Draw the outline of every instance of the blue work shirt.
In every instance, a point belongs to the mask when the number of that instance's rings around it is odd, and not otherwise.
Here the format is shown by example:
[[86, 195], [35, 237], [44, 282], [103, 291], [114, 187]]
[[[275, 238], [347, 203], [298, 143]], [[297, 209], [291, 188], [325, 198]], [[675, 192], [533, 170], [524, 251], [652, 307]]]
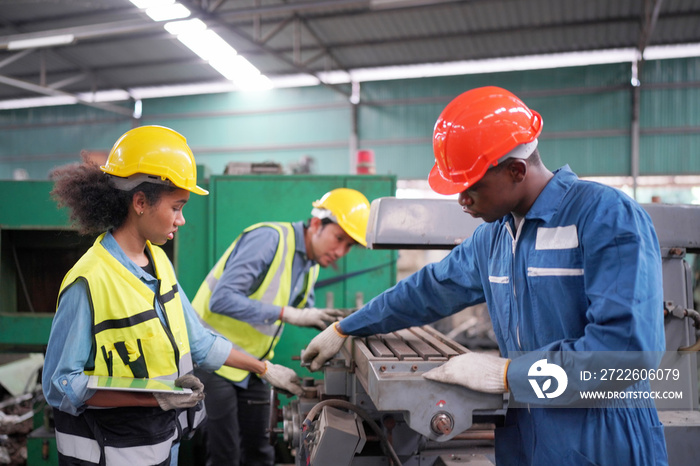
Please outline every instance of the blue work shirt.
[[[486, 302], [502, 356], [514, 355], [507, 374], [511, 397], [522, 403], [539, 402], [526, 376], [536, 352], [518, 358], [519, 352], [547, 351], [566, 355], [568, 360], [587, 357], [587, 351], [645, 352], [647, 366], [655, 368], [665, 347], [661, 261], [659, 245], [650, 217], [638, 204], [622, 192], [600, 184], [580, 180], [567, 167], [557, 170], [516, 230], [511, 214], [495, 222], [483, 224], [439, 263], [430, 264], [370, 301], [367, 305], [340, 323], [343, 332], [352, 335], [370, 335], [430, 323], [475, 304]], [[663, 430], [652, 402], [630, 402], [617, 405], [637, 408], [554, 408], [508, 409], [505, 428], [497, 429], [496, 456], [498, 464], [577, 464], [585, 460], [593, 464], [667, 464]]]
[[[82, 281], [77, 281], [61, 295], [53, 322], [45, 357], [42, 382], [44, 395], [49, 405], [73, 415], [78, 415], [86, 408], [85, 401], [93, 396], [96, 391], [87, 388], [88, 376], [83, 372], [87, 361], [92, 359], [95, 353], [91, 331], [92, 325], [92, 315], [85, 285]], [[184, 292], [180, 292], [193, 362], [206, 370], [213, 371], [221, 367], [230, 353], [232, 346], [229, 341], [204, 328]], [[146, 272], [127, 257], [110, 232], [107, 232], [101, 243], [107, 251], [155, 293], [158, 285], [158, 280]], [[156, 310], [161, 320], [165, 323], [162, 307], [158, 303]]]

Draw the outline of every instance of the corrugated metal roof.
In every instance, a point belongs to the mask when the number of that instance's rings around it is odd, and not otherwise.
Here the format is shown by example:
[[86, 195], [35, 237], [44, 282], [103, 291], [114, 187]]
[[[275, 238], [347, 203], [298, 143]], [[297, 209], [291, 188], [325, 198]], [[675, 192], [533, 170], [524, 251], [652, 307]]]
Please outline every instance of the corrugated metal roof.
[[[327, 71], [416, 64], [634, 47], [648, 45], [700, 43], [700, 0], [672, 0], [649, 2], [637, 0], [433, 0], [236, 0], [188, 0], [180, 1], [264, 73], [270, 77]], [[64, 92], [72, 93], [99, 90], [222, 81], [221, 76], [127, 0], [4, 0], [0, 7], [0, 100], [36, 95], [36, 90], [21, 83], [39, 85], [48, 91], [52, 85]], [[9, 40], [35, 34], [50, 35], [74, 31], [77, 39], [73, 44], [25, 51], [6, 50]], [[660, 6], [652, 31], [646, 25], [656, 5]]]

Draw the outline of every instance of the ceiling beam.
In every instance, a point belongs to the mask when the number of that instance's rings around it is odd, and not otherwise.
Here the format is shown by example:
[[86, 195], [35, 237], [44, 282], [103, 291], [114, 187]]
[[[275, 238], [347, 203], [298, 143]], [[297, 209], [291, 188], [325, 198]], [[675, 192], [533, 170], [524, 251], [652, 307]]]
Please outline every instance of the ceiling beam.
[[[3, 76], [2, 82], [10, 86], [45, 95], [54, 96], [58, 95], [70, 97], [79, 103], [122, 115], [132, 116], [132, 113], [122, 107], [110, 104], [90, 102], [75, 95], [58, 90], [59, 88], [90, 77], [94, 79], [98, 76], [89, 68], [71, 59], [65, 58], [61, 52], [50, 47], [45, 50], [80, 70], [80, 74], [49, 85], [45, 85], [46, 78], [44, 66], [45, 61], [43, 54], [40, 63], [40, 69], [41, 85], [37, 85], [27, 81]], [[77, 28], [68, 28], [31, 33], [17, 33], [0, 38], [0, 43], [6, 38], [5, 47], [12, 41], [19, 37], [22, 40], [39, 37], [49, 37], [53, 34], [60, 35], [64, 33], [83, 38], [92, 37], [97, 32], [101, 34], [124, 34], [133, 30], [135, 23], [122, 21], [110, 23], [112, 27], [101, 25], [92, 25], [82, 28], [78, 32]], [[15, 53], [1, 63], [0, 67], [20, 59], [38, 49], [27, 49]], [[11, 30], [19, 29], [13, 24], [5, 22], [5, 27]], [[113, 85], [107, 80], [101, 79], [106, 85]], [[44, 52], [45, 48], [40, 50]]]
[[[245, 19], [249, 19], [253, 17], [275, 16], [308, 12], [314, 12], [355, 9], [363, 11], [369, 9], [370, 0], [327, 0], [323, 1], [311, 1], [292, 3], [285, 3], [273, 5], [260, 6], [249, 8], [242, 8], [231, 10], [218, 12], [218, 16], [223, 20]], [[191, 1], [186, 2], [191, 4]]]
[[28, 55], [33, 53], [36, 49], [27, 49], [20, 52], [13, 54], [0, 62], [0, 69], [14, 62], [23, 58]]
[[[659, 16], [663, 0], [646, 0], [643, 13], [644, 17], [642, 30], [637, 48], [642, 54], [650, 42], [653, 33]], [[653, 8], [649, 8], [652, 1], [654, 3]]]
[[136, 32], [152, 29], [162, 29], [162, 24], [150, 21], [140, 20], [130, 20], [118, 21], [107, 23], [95, 24], [48, 30], [37, 32], [13, 34], [0, 37], [0, 49], [7, 49], [10, 42], [21, 40], [40, 39], [50, 38], [55, 36], [72, 35], [76, 41], [109, 36], [130, 34]]
[[69, 97], [84, 105], [115, 113], [132, 118], [133, 112], [127, 108], [107, 103], [91, 102], [81, 98], [79, 96], [48, 87], [35, 84], [6, 76], [0, 75], [0, 83], [37, 93], [49, 96], [56, 96]]
[[[296, 62], [293, 58], [291, 59], [285, 54], [257, 41], [239, 29], [221, 20], [217, 15], [213, 15], [201, 9], [195, 5], [191, 5], [191, 2], [186, 2], [189, 8], [193, 10], [193, 15], [210, 24], [214, 24], [218, 28], [222, 28], [244, 40], [251, 45], [267, 54], [272, 56], [285, 63], [301, 74], [306, 74], [314, 77], [318, 80], [320, 84], [340, 94], [349, 99], [351, 92], [342, 87], [324, 82], [318, 73]], [[244, 52], [240, 53], [245, 56]]]
[[46, 86], [53, 89], [58, 89], [84, 80], [88, 77], [83, 73], [81, 73], [70, 77], [60, 80]]

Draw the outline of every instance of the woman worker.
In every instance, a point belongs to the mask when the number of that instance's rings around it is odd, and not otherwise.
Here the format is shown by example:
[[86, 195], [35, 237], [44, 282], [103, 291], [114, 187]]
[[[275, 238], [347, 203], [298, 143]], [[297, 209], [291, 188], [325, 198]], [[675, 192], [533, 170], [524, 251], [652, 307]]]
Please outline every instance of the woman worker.
[[[253, 358], [233, 349], [230, 342], [204, 328], [179, 285], [171, 263], [160, 246], [173, 238], [179, 227], [185, 224], [183, 209], [191, 194], [208, 195], [207, 191], [196, 185], [196, 167], [194, 157], [183, 136], [168, 128], [157, 126], [143, 126], [128, 131], [116, 141], [104, 166], [89, 164], [61, 168], [54, 171], [55, 185], [52, 195], [71, 210], [71, 218], [84, 234], [102, 233], [63, 279], [48, 344], [43, 373], [43, 390], [48, 403], [53, 407], [59, 462], [64, 465], [166, 465], [176, 461], [178, 441], [205, 417], [202, 408], [203, 384], [192, 374], [193, 364], [212, 372], [224, 365], [252, 372], [271, 384], [299, 395], [303, 393], [294, 370]], [[89, 375], [175, 380], [175, 385], [191, 389], [190, 394], [95, 390], [88, 387]]]

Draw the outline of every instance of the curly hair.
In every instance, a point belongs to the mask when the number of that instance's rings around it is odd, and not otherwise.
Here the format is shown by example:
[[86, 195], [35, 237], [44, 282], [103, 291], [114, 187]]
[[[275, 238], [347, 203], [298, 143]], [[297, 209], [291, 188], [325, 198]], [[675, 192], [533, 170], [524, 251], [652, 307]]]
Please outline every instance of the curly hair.
[[171, 192], [178, 188], [148, 183], [142, 183], [130, 191], [122, 191], [114, 187], [111, 183], [108, 175], [101, 171], [98, 165], [89, 163], [68, 165], [56, 168], [51, 173], [51, 177], [55, 182], [51, 195], [57, 202], [59, 207], [68, 207], [71, 211], [70, 220], [78, 229], [81, 234], [88, 235], [99, 233], [122, 226], [128, 216], [130, 204], [134, 194], [139, 191], [144, 192], [148, 205], [156, 205], [164, 192]]

